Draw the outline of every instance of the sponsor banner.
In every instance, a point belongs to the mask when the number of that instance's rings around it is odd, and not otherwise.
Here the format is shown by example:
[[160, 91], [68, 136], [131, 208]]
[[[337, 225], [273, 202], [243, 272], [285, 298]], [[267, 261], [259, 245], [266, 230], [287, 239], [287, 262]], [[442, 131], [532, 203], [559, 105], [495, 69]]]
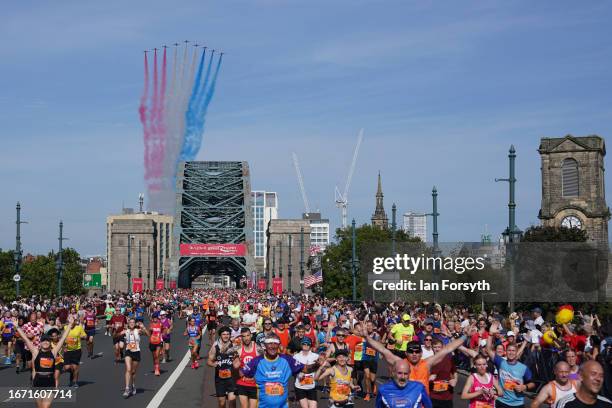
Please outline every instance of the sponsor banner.
[[155, 289], [158, 290], [163, 290], [164, 288], [164, 280], [162, 279], [157, 279], [156, 282]]
[[134, 293], [143, 291], [143, 278], [132, 278], [132, 284], [133, 288], [132, 290]]
[[246, 255], [246, 244], [234, 244], [230, 243], [226, 244], [201, 244], [185, 243], [180, 245], [180, 256], [219, 256], [238, 257]]
[[264, 279], [259, 279], [258, 284], [258, 288], [260, 291], [264, 291], [266, 288], [266, 280]]
[[279, 295], [282, 294], [283, 289], [283, 285], [282, 278], [273, 278], [273, 292], [275, 295]]
[[172, 289], [176, 289], [177, 285], [176, 281], [169, 281], [169, 288]]
[[251, 290], [252, 288], [253, 290], [253, 282], [252, 280], [248, 280], [247, 283], [247, 289]]

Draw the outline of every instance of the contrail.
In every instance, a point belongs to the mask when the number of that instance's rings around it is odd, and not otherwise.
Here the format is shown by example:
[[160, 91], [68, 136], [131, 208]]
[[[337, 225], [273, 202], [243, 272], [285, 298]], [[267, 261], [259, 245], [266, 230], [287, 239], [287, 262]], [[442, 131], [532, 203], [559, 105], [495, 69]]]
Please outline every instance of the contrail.
[[149, 190], [159, 190], [158, 180], [159, 174], [158, 168], [161, 163], [158, 163], [159, 137], [158, 130], [159, 98], [159, 87], [158, 68], [157, 49], [154, 49], [153, 80], [153, 92], [151, 113], [149, 121], [151, 132], [150, 141], [151, 139], [149, 166], [148, 178]]
[[[179, 161], [187, 161], [194, 160], [201, 147], [206, 115], [208, 107], [214, 95], [216, 84], [222, 61], [222, 55], [219, 56], [216, 68], [211, 81], [210, 87], [204, 95], [203, 101], [200, 107], [194, 114], [193, 128], [188, 135], [187, 131]], [[213, 56], [211, 55], [204, 85], [203, 92], [206, 88], [206, 83], [208, 82]]]
[[147, 108], [149, 80], [149, 74], [147, 53], [145, 51], [144, 60], [144, 87], [143, 92], [141, 96], [139, 110], [139, 115], [141, 123], [143, 127], [144, 139], [144, 152], [145, 174], [145, 180], [147, 180], [149, 175], [149, 166], [150, 162], [149, 151], [150, 142], [149, 140], [150, 136], [147, 121]]
[[185, 118], [186, 124], [183, 144], [181, 150], [181, 152], [176, 162], [184, 160], [184, 154], [186, 147], [193, 143], [192, 140], [196, 136], [196, 132], [198, 127], [198, 112], [197, 107], [204, 94], [203, 89], [200, 85], [202, 80], [202, 76], [205, 60], [206, 51], [204, 48], [200, 61], [197, 73], [193, 87], [187, 110], [185, 113]]

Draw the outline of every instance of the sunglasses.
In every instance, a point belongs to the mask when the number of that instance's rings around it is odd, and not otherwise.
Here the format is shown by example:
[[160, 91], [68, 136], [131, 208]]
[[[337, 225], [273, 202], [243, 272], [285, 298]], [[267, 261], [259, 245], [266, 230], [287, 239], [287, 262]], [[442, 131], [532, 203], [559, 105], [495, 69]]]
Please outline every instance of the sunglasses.
[[406, 350], [407, 354], [419, 354], [423, 352], [420, 350], [412, 349], [410, 350]]
[[432, 341], [432, 339], [431, 338], [428, 338], [424, 339], [424, 341]]

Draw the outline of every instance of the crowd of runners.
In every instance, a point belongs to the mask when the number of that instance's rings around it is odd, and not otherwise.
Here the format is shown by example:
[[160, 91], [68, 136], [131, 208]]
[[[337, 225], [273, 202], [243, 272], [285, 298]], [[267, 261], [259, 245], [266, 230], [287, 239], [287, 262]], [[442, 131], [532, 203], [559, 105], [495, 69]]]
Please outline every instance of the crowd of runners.
[[[612, 334], [610, 316], [601, 317], [577, 310], [571, 323], [556, 324], [553, 310], [545, 311], [537, 307], [505, 315], [497, 310], [473, 310], [467, 306], [395, 302], [389, 304], [347, 301], [302, 295], [275, 296], [269, 293], [244, 290], [197, 290], [177, 289], [128, 295], [116, 293], [90, 297], [67, 297], [52, 300], [35, 297], [0, 304], [1, 364], [14, 367], [16, 373], [30, 374], [32, 387], [49, 388], [63, 386], [78, 387], [80, 360], [98, 357], [95, 336], [111, 336], [113, 345], [112, 357], [125, 378], [124, 399], [134, 395], [143, 353], [151, 353], [154, 366], [143, 368], [161, 376], [160, 365], [185, 352], [172, 342], [179, 336], [186, 336], [190, 352], [190, 370], [214, 369], [214, 385], [219, 407], [257, 408], [295, 406], [314, 408], [325, 402], [325, 406], [351, 408], [358, 398], [377, 407], [427, 407], [452, 408], [454, 395], [458, 395], [471, 408], [509, 408], [529, 405], [533, 408], [546, 404], [555, 408], [612, 407]], [[51, 399], [39, 399], [38, 407], [51, 407]], [[384, 364], [388, 377], [378, 378], [379, 370]], [[462, 389], [458, 386], [459, 376], [465, 376]]]

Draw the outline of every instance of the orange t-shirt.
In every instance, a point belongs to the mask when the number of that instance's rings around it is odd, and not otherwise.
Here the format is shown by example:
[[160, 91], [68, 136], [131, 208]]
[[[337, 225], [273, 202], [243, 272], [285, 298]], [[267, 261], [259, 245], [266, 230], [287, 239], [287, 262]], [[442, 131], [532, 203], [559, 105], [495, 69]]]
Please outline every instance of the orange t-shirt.
[[428, 394], [429, 394], [429, 381], [430, 371], [428, 365], [426, 361], [421, 359], [415, 366], [407, 360], [410, 366], [410, 373], [409, 378], [410, 380], [419, 382], [423, 384]]
[[[349, 359], [348, 364], [353, 366], [354, 362], [354, 355], [357, 344], [359, 344], [363, 342], [363, 338], [350, 334], [349, 335], [345, 337], [345, 343], [347, 344], [350, 351]], [[333, 342], [337, 342], [337, 338], [335, 336], [331, 338], [332, 343]]]
[[279, 337], [281, 346], [282, 346], [283, 350], [286, 350], [288, 346], [289, 342], [289, 338], [290, 338], [288, 329], [284, 329], [283, 331], [278, 330], [280, 329], [275, 328], [274, 330], [275, 334]]

